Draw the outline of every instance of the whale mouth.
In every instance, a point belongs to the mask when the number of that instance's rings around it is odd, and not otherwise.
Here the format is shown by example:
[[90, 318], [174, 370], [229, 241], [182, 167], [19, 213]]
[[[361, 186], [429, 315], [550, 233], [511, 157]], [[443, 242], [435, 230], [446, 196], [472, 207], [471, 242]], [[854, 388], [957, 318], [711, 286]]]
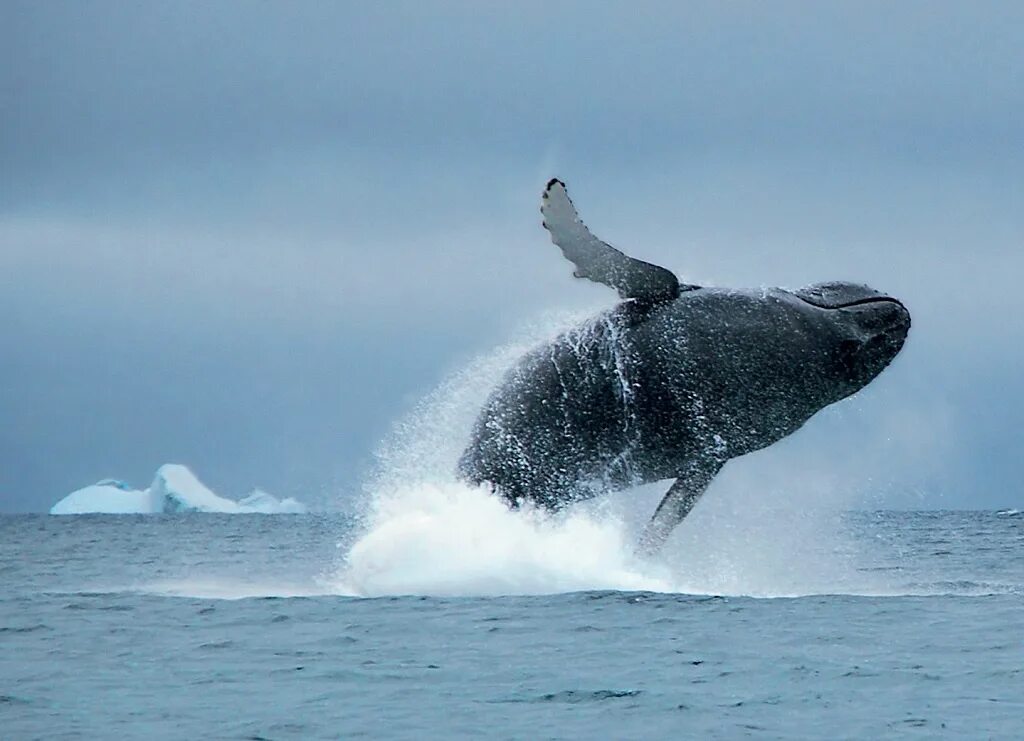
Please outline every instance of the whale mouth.
[[807, 303], [819, 308], [830, 309], [850, 309], [869, 306], [891, 304], [909, 314], [904, 304], [899, 300], [893, 297], [887, 296], [877, 296], [875, 297], [867, 297], [843, 302], [829, 303], [824, 302], [816, 303], [806, 299], [802, 299]]
[[855, 297], [843, 297], [800, 292], [796, 295], [807, 304], [824, 309], [846, 309], [877, 304], [892, 303], [906, 310], [902, 302], [894, 297], [883, 294]]

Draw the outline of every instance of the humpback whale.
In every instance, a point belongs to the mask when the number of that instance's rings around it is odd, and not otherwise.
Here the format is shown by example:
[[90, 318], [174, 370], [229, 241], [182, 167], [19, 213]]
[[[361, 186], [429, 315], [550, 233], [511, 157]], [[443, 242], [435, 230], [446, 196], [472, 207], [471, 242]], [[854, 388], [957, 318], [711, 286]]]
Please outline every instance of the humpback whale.
[[507, 373], [484, 404], [458, 466], [458, 475], [473, 484], [488, 486], [514, 507], [527, 500], [551, 510], [601, 493], [674, 478], [640, 538], [640, 550], [653, 554], [689, 513], [726, 461], [769, 446], [800, 428], [815, 412], [856, 392], [877, 376], [901, 350], [910, 328], [910, 313], [898, 299], [862, 284], [829, 281], [790, 291], [780, 288], [744, 290], [683, 284], [671, 270], [628, 256], [594, 236], [580, 219], [562, 181], [553, 178], [543, 191], [541, 212], [552, 241], [575, 267], [574, 276], [615, 288], [622, 302], [527, 353]]

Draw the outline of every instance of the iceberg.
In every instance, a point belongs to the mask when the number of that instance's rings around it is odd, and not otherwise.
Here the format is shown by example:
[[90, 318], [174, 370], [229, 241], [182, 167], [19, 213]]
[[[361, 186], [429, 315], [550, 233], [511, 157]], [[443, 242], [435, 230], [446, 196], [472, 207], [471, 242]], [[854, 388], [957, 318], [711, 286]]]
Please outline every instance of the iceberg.
[[96, 513], [136, 514], [153, 512], [148, 491], [135, 490], [123, 482], [110, 479], [106, 479], [91, 485], [74, 491], [55, 504], [50, 510], [50, 514], [61, 515]]
[[289, 497], [279, 500], [271, 494], [259, 489], [253, 489], [247, 496], [238, 501], [238, 506], [247, 511], [271, 514], [302, 514], [307, 512], [305, 505], [293, 498]]
[[197, 477], [186, 466], [178, 464], [166, 464], [158, 469], [149, 490], [155, 512], [172, 513], [195, 512], [205, 512], [235, 514], [242, 511], [237, 502], [217, 495], [199, 481]]
[[256, 489], [239, 501], [219, 496], [203, 484], [188, 467], [178, 464], [167, 464], [159, 468], [150, 487], [145, 490], [135, 490], [120, 480], [106, 479], [73, 492], [56, 503], [50, 510], [50, 514], [59, 515], [100, 513], [107, 514], [149, 514], [193, 512], [234, 514], [243, 513], [282, 514], [300, 514], [306, 512], [306, 506], [292, 498], [279, 499], [264, 491]]

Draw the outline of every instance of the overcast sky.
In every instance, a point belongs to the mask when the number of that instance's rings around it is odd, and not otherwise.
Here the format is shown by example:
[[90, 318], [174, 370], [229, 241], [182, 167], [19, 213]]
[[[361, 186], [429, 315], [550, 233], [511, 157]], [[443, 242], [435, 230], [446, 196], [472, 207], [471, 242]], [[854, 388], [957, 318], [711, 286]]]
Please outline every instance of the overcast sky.
[[549, 176], [562, 176], [594, 232], [640, 257], [671, 267], [687, 281], [732, 286], [797, 285], [831, 278], [863, 281], [904, 299], [915, 317], [909, 344], [893, 366], [857, 397], [820, 416], [782, 445], [730, 465], [729, 476], [770, 482], [774, 490], [810, 485], [855, 492], [857, 504], [881, 507], [1004, 507], [1024, 505], [1021, 279], [1024, 274], [1024, 6], [1019, 3], [538, 3], [240, 3], [6, 2], [0, 15], [0, 511], [42, 511], [70, 490], [111, 475], [144, 487], [162, 462], [185, 462], [218, 492], [236, 497], [255, 485], [323, 507], [345, 507], [389, 427], [447, 374], [504, 341], [545, 311], [610, 306], [613, 293], [575, 280], [539, 225], [539, 193]]

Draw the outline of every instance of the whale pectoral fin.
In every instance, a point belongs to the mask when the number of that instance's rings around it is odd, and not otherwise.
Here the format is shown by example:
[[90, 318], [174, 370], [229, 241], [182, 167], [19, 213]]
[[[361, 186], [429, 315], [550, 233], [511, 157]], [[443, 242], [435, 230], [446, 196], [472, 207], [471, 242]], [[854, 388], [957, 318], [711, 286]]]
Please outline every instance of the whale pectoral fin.
[[561, 181], [553, 179], [548, 182], [542, 198], [543, 225], [550, 233], [552, 241], [575, 267], [574, 276], [604, 284], [617, 290], [621, 298], [657, 302], [673, 300], [683, 290], [692, 290], [695, 286], [681, 286], [676, 276], [665, 268], [630, 257], [594, 236], [581, 220]]
[[688, 515], [724, 463], [716, 460], [696, 463], [682, 476], [677, 479], [664, 497], [641, 535], [638, 550], [641, 554], [650, 556], [658, 552], [675, 527]]

